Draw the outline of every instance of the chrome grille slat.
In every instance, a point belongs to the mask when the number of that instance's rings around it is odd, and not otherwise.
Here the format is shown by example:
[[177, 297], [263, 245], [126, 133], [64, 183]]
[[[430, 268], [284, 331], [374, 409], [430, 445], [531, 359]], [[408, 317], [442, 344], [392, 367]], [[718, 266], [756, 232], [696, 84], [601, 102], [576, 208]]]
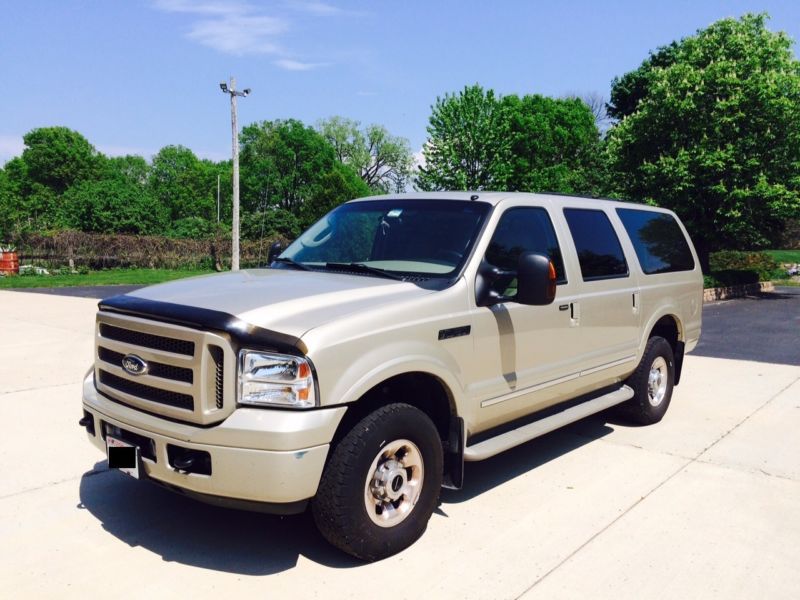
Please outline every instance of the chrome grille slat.
[[209, 350], [214, 363], [215, 401], [216, 408], [222, 409], [224, 404], [224, 354], [222, 349], [217, 346], [209, 346]]

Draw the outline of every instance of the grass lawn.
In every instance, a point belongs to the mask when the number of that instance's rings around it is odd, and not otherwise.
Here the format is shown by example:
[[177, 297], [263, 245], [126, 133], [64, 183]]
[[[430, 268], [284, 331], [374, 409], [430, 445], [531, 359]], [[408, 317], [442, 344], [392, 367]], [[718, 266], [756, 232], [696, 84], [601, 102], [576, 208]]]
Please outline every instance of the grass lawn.
[[46, 287], [64, 287], [110, 285], [149, 285], [182, 278], [210, 273], [211, 271], [203, 270], [173, 269], [107, 269], [109, 270], [94, 271], [84, 274], [24, 276], [12, 276], [0, 277], [0, 289]]
[[800, 250], [767, 250], [766, 253], [780, 263], [800, 263]]

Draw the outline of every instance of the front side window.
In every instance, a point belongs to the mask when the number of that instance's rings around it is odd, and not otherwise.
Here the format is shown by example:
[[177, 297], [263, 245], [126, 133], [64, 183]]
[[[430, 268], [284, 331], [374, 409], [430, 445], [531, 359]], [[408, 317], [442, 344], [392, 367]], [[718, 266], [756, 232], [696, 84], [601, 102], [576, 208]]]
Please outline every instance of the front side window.
[[309, 228], [282, 253], [276, 261], [293, 262], [305, 268], [346, 271], [355, 274], [362, 274], [369, 268], [374, 275], [380, 271], [398, 277], [450, 278], [456, 274], [468, 257], [491, 207], [488, 203], [473, 201], [435, 200], [390, 200], [351, 202], [339, 206]]
[[[560, 247], [551, 221], [546, 209], [539, 207], [519, 207], [507, 210], [500, 219], [485, 254], [485, 261], [501, 270], [517, 272], [519, 258], [523, 253], [532, 252], [548, 256], [555, 266], [558, 284], [567, 283]], [[496, 282], [495, 291], [505, 296], [513, 296], [516, 292], [516, 277], [501, 278]]]
[[644, 210], [617, 208], [617, 213], [632, 242], [642, 269], [645, 274], [654, 274], [693, 270], [695, 266], [694, 258], [684, 235], [677, 222], [670, 214]]
[[618, 238], [605, 212], [601, 210], [585, 209], [572, 209], [566, 208], [564, 212], [578, 255], [583, 280], [588, 281], [624, 277], [628, 277], [628, 266]]

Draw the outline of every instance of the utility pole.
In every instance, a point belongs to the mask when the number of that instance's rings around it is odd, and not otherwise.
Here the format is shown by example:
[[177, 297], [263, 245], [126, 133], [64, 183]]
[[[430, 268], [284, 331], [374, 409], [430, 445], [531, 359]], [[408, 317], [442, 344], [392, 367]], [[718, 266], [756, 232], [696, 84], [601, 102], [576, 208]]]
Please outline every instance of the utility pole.
[[238, 145], [237, 96], [245, 97], [250, 94], [251, 89], [247, 88], [240, 92], [236, 91], [236, 80], [231, 76], [229, 85], [224, 82], [220, 83], [220, 87], [223, 92], [230, 95], [231, 107], [232, 145], [233, 173], [233, 207], [232, 230], [232, 262], [231, 271], [239, 271], [239, 256], [240, 252], [239, 243], [239, 231], [240, 227], [239, 210], [239, 163], [238, 159], [239, 151]]
[[217, 183], [217, 218], [218, 224], [220, 221], [220, 175], [218, 172]]

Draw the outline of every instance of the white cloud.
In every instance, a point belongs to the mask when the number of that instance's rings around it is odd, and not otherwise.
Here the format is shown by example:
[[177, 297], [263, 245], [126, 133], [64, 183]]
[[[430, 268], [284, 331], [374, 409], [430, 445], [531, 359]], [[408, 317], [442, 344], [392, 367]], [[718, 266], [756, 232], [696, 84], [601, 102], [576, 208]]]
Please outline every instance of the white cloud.
[[289, 28], [289, 23], [284, 19], [264, 14], [256, 7], [250, 4], [235, 1], [209, 0], [194, 2], [187, 0], [155, 0], [154, 6], [161, 11], [194, 15], [201, 18], [190, 24], [186, 37], [191, 40], [224, 53], [236, 55], [255, 54], [284, 54], [283, 48], [274, 39]]
[[[306, 71], [328, 64], [301, 61], [291, 57], [293, 53], [286, 49], [279, 40], [280, 36], [290, 29], [291, 21], [285, 16], [277, 16], [273, 13], [267, 14], [263, 6], [234, 0], [200, 0], [196, 2], [189, 0], [153, 0], [153, 7], [164, 12], [192, 15], [196, 19], [189, 24], [185, 37], [193, 41], [223, 53], [239, 56], [260, 54], [280, 57], [273, 64], [285, 70]], [[316, 17], [323, 17], [342, 13], [341, 9], [321, 1], [313, 0], [303, 0], [284, 4], [283, 14], [286, 8]]]
[[332, 5], [323, 2], [315, 1], [298, 1], [296, 2], [290, 2], [289, 5], [294, 9], [317, 16], [330, 16], [343, 13], [341, 9]]
[[0, 166], [15, 156], [20, 156], [24, 148], [24, 143], [21, 135], [0, 134]]
[[321, 67], [328, 66], [329, 63], [312, 63], [300, 61], [292, 59], [280, 59], [273, 62], [275, 65], [283, 69], [291, 71], [306, 71]]
[[246, 12], [252, 10], [251, 6], [247, 4], [238, 2], [221, 0], [217, 1], [203, 1], [199, 2], [190, 0], [154, 0], [154, 5], [159, 9], [166, 12], [227, 15]]
[[288, 25], [284, 20], [267, 16], [249, 15], [226, 15], [222, 18], [205, 20], [193, 23], [187, 37], [204, 45], [225, 53], [237, 55], [254, 54], [281, 54], [283, 50], [280, 45], [275, 42], [273, 38], [287, 29]]

